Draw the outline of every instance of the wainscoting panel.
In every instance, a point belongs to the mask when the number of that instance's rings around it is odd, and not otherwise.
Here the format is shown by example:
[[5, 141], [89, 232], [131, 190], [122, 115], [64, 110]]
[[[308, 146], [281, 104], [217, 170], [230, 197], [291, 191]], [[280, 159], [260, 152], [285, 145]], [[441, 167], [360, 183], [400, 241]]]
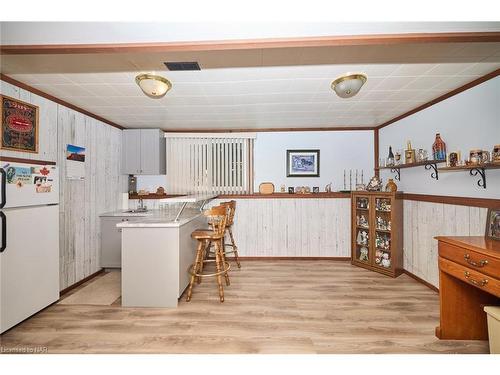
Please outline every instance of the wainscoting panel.
[[60, 238], [60, 261], [61, 271], [60, 278], [61, 290], [99, 270], [100, 248], [100, 227], [99, 214], [115, 210], [121, 206], [121, 189], [123, 177], [120, 173], [121, 167], [121, 130], [117, 129], [67, 108], [60, 106], [58, 118], [60, 147], [58, 164], [62, 178], [66, 176], [66, 154], [65, 149], [66, 143], [86, 147], [85, 181], [65, 179], [61, 189], [60, 216], [61, 229]]
[[[350, 220], [350, 199], [236, 199], [237, 205], [235, 220], [233, 231], [241, 256], [339, 257], [349, 257], [351, 229]], [[211, 205], [215, 205], [225, 200], [214, 200]]]
[[437, 242], [433, 237], [438, 236], [469, 236], [484, 235], [487, 212], [487, 208], [472, 207], [406, 200], [404, 200], [404, 269], [408, 271], [439, 288], [438, 263], [438, 253]]

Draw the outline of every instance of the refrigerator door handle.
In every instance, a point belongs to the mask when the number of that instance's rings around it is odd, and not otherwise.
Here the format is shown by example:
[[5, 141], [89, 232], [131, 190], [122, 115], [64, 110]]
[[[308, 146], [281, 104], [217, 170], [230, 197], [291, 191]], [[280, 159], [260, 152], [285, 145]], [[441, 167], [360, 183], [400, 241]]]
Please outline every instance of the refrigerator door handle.
[[0, 253], [2, 252], [6, 249], [7, 245], [7, 221], [6, 217], [4, 213], [0, 211], [1, 225], [2, 231]]
[[0, 196], [1, 194], [0, 208], [2, 208], [5, 206], [6, 202], [6, 173], [4, 169], [2, 168], [0, 168], [1, 180], [1, 188]]

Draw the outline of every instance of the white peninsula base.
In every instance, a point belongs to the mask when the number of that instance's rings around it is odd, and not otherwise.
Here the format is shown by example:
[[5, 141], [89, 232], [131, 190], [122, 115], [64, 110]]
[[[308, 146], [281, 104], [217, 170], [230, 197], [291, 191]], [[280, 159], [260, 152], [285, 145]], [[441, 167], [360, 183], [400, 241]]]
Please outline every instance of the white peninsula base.
[[122, 306], [137, 307], [177, 307], [178, 300], [189, 283], [189, 276], [188, 270], [195, 258], [197, 241], [191, 239], [191, 233], [196, 229], [206, 227], [206, 218], [198, 211], [185, 212], [185, 216], [176, 223], [173, 219], [157, 218], [146, 218], [138, 222], [128, 222], [117, 224], [122, 230]]

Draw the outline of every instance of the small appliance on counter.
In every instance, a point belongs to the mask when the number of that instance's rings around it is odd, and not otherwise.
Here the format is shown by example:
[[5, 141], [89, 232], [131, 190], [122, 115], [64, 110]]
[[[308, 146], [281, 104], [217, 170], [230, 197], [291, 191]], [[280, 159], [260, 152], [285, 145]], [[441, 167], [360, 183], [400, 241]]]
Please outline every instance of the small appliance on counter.
[[137, 193], [137, 180], [136, 176], [132, 175], [128, 175], [128, 190], [129, 194], [133, 194]]

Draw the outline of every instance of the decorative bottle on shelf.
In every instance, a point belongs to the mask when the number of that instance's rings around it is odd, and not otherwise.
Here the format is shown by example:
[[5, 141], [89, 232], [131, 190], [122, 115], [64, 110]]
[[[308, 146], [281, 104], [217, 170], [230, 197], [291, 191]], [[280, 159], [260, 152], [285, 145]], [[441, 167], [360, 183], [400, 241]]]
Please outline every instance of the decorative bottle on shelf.
[[432, 147], [433, 155], [434, 160], [446, 160], [446, 146], [445, 142], [441, 139], [440, 133], [436, 133], [435, 142], [434, 142]]
[[408, 140], [407, 143], [407, 148], [405, 151], [405, 162], [406, 164], [410, 164], [415, 163], [416, 159], [415, 158], [415, 151], [412, 147], [411, 145], [411, 141]]
[[394, 155], [392, 150], [392, 146], [389, 146], [389, 153], [387, 159], [386, 165], [389, 166], [394, 166]]

